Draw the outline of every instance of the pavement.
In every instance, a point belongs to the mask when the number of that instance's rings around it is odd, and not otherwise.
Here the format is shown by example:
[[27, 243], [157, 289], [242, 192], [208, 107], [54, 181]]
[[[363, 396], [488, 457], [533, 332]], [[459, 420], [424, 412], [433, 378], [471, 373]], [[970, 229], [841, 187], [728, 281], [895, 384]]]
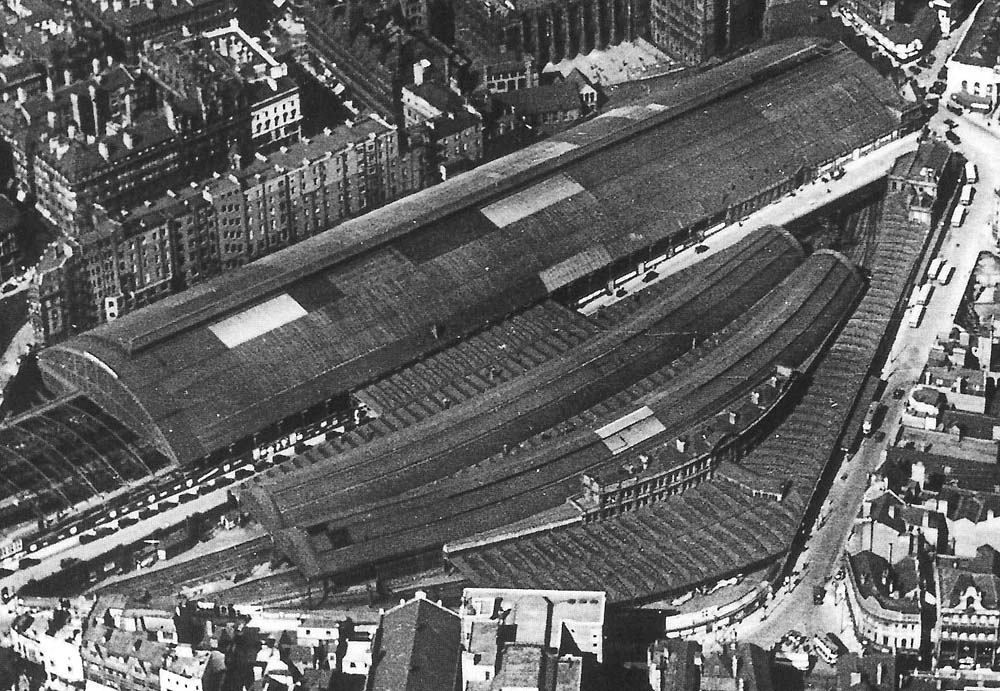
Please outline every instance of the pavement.
[[[885, 176], [899, 156], [917, 148], [918, 133], [912, 133], [844, 166], [845, 174], [842, 178], [828, 182], [816, 181], [796, 190], [794, 195], [787, 195], [748, 216], [741, 221], [723, 227], [707, 236], [702, 242], [684, 249], [656, 266], [657, 278], [645, 283], [643, 273], [621, 285], [625, 290], [624, 295], [602, 295], [583, 306], [579, 311], [587, 316], [604, 307], [627, 298], [646, 287], [654, 285], [668, 276], [691, 266], [714, 254], [735, 244], [752, 232], [766, 226], [775, 225], [781, 226], [807, 215]], [[708, 248], [700, 253], [695, 250], [699, 245]]]
[[[802, 575], [801, 582], [790, 592], [780, 591], [767, 607], [755, 613], [732, 628], [738, 638], [770, 648], [791, 627], [812, 635], [832, 631], [838, 634], [850, 648], [859, 649], [848, 612], [840, 594], [830, 586], [831, 577], [838, 569], [868, 482], [868, 475], [880, 466], [886, 446], [898, 427], [904, 403], [887, 395], [883, 399], [886, 409], [881, 428], [886, 434], [886, 441], [864, 440], [856, 455], [845, 460], [820, 514], [819, 524], [796, 563], [796, 568]], [[931, 129], [944, 130], [943, 119], [950, 117], [958, 122], [957, 131], [963, 142], [954, 147], [979, 167], [980, 180], [976, 186], [979, 191], [970, 207], [966, 221], [961, 227], [946, 229], [938, 255], [956, 270], [949, 284], [936, 286], [921, 324], [915, 328], [902, 323], [881, 375], [886, 381], [886, 393], [898, 388], [910, 389], [917, 381], [937, 334], [949, 332], [980, 252], [997, 250], [990, 226], [995, 196], [989, 192], [1000, 188], [1000, 127], [975, 114], [956, 116], [943, 108], [930, 122]], [[826, 585], [828, 594], [824, 604], [817, 606], [812, 603], [813, 586]]]

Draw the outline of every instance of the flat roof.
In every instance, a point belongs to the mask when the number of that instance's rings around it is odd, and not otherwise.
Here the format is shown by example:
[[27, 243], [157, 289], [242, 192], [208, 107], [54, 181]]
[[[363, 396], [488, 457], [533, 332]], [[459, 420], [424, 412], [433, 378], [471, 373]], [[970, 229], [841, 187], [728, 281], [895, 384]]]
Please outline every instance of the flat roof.
[[[202, 284], [41, 352], [40, 363], [49, 378], [80, 389], [109, 408], [134, 410], [169, 455], [182, 462], [195, 460], [313, 405], [349, 391], [442, 345], [432, 332], [450, 340], [548, 295], [543, 274], [580, 253], [605, 252], [611, 262], [667, 239], [796, 175], [800, 169], [826, 161], [897, 129], [905, 105], [882, 78], [845, 47], [795, 41], [726, 64], [720, 76], [711, 70], [652, 98], [653, 106], [614, 110], [562, 134], [372, 212], [224, 276]], [[230, 349], [220, 343], [208, 326], [285, 292], [297, 300], [309, 314]], [[584, 190], [500, 228], [481, 209], [555, 174]], [[100, 361], [115, 378], [98, 383], [88, 380], [82, 360]]]

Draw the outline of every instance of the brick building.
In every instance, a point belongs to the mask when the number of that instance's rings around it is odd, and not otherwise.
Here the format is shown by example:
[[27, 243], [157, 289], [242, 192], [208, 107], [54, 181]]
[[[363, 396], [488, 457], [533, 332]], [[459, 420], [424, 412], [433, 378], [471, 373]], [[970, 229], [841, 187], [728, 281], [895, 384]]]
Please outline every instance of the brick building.
[[130, 59], [134, 59], [147, 40], [157, 41], [181, 33], [184, 27], [193, 34], [226, 26], [235, 15], [235, 6], [228, 0], [144, 0], [140, 2], [117, 0], [73, 0], [72, 5], [77, 13], [100, 28], [122, 48]]
[[938, 666], [997, 668], [996, 648], [1000, 640], [1000, 555], [990, 545], [978, 548], [975, 558], [969, 559], [942, 557], [937, 572], [939, 596], [936, 625], [936, 656]]
[[0, 282], [5, 281], [15, 275], [19, 270], [22, 257], [19, 242], [17, 236], [21, 221], [21, 214], [6, 196], [0, 194]]
[[92, 228], [74, 238], [57, 241], [46, 250], [29, 291], [29, 309], [38, 341], [51, 343], [124, 314], [333, 227], [340, 222], [425, 187], [426, 154], [420, 149], [401, 154], [396, 129], [381, 119], [370, 118], [279, 149], [268, 157], [257, 154], [246, 167], [210, 178], [205, 184], [176, 188], [152, 201], [112, 212], [98, 207], [93, 215]]
[[758, 0], [725, 0], [718, 2], [711, 0], [650, 0], [650, 35], [653, 43], [673, 57], [687, 64], [698, 64], [712, 57], [752, 43], [760, 37], [765, 7], [765, 3]]

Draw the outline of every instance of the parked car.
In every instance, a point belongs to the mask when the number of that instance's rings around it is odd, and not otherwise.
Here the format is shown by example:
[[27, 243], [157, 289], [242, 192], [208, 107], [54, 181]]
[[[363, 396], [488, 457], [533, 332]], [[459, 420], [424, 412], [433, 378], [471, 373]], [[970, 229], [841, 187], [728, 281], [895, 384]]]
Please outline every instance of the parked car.
[[946, 139], [947, 139], [951, 142], [956, 145], [961, 143], [961, 139], [953, 130], [948, 130], [945, 134]]

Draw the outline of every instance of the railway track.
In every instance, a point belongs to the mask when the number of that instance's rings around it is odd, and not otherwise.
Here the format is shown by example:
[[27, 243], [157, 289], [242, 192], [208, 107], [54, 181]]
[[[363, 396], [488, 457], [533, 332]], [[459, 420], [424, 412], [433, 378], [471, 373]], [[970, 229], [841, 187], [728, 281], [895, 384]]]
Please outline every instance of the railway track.
[[441, 478], [470, 465], [470, 459], [483, 459], [550, 427], [619, 392], [687, 351], [693, 336], [706, 338], [722, 329], [776, 285], [798, 261], [799, 250], [788, 235], [772, 231], [761, 233], [676, 294], [642, 307], [614, 331], [597, 338], [563, 358], [455, 408], [401, 432], [299, 472], [296, 478], [280, 479], [273, 488], [257, 487], [247, 492], [266, 526], [273, 530], [286, 525], [313, 525], [337, 505], [377, 502]]
[[[408, 495], [364, 507], [344, 509], [341, 513], [316, 518], [326, 533], [349, 535], [342, 546], [333, 546], [325, 557], [333, 568], [349, 570], [380, 556], [403, 555], [521, 519], [562, 502], [572, 493], [571, 480], [612, 460], [612, 455], [596, 435], [588, 430], [557, 439], [537, 451], [476, 466], [476, 472], [467, 472], [426, 485]], [[646, 399], [648, 405], [658, 412], [667, 429], [655, 438], [635, 447], [629, 454], [636, 455], [691, 427], [745, 394], [773, 373], [775, 365], [790, 359], [800, 364], [821, 346], [857, 297], [861, 283], [853, 269], [828, 254], [787, 279], [797, 297], [777, 291], [746, 316], [752, 328], [736, 329], [732, 340], [688, 376]], [[683, 394], [686, 402], [697, 401], [694, 407], [665, 405]], [[619, 465], [626, 456], [613, 458]]]
[[147, 573], [138, 575], [96, 588], [94, 592], [98, 594], [113, 592], [141, 593], [147, 591], [154, 595], [176, 595], [179, 590], [232, 577], [238, 573], [247, 571], [255, 566], [269, 561], [273, 552], [270, 537], [262, 536], [228, 548]]

